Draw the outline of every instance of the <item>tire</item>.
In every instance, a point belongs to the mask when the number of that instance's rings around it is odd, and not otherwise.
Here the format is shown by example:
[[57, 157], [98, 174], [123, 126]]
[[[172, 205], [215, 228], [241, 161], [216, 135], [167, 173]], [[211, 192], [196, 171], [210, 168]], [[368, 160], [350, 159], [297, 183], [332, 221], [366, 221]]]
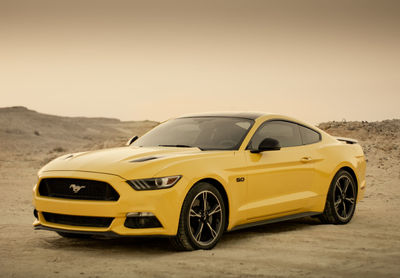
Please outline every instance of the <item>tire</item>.
[[92, 236], [89, 234], [82, 234], [76, 233], [62, 232], [58, 232], [56, 233], [65, 238], [89, 238]]
[[345, 170], [340, 170], [335, 176], [332, 181], [329, 189], [326, 202], [325, 207], [323, 214], [319, 216], [322, 223], [329, 224], [347, 224], [352, 218], [354, 214], [356, 206], [357, 194], [357, 187], [355, 182], [353, 178], [350, 173]]
[[213, 248], [219, 241], [225, 229], [226, 217], [226, 208], [222, 197], [219, 191], [209, 183], [202, 182], [195, 185], [188, 193], [183, 203], [180, 216], [177, 235], [173, 238], [171, 240], [172, 245], [177, 249], [183, 251], [190, 251], [200, 249], [208, 250]]

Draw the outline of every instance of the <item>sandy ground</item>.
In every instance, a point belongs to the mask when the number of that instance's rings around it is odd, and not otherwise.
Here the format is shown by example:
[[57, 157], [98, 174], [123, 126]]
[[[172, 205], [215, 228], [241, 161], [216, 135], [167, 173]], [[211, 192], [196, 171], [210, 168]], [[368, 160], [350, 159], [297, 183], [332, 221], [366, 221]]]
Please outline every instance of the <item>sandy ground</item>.
[[[340, 226], [319, 224], [317, 220], [307, 218], [257, 227], [225, 234], [217, 247], [210, 251], [177, 252], [170, 248], [168, 239], [146, 238], [104, 239], [66, 239], [47, 231], [33, 231], [32, 226], [33, 219], [31, 200], [32, 187], [36, 180], [36, 173], [40, 166], [53, 157], [68, 152], [121, 144], [129, 135], [140, 134], [156, 124], [152, 122], [121, 122], [117, 120], [64, 118], [40, 114], [21, 108], [0, 109], [0, 191], [0, 277], [201, 277], [400, 277], [400, 163], [400, 150], [399, 121], [390, 121], [386, 123], [327, 123], [320, 125], [331, 133], [360, 139], [368, 159], [366, 198], [358, 204], [355, 216], [349, 225]], [[78, 126], [79, 132], [74, 133]]]

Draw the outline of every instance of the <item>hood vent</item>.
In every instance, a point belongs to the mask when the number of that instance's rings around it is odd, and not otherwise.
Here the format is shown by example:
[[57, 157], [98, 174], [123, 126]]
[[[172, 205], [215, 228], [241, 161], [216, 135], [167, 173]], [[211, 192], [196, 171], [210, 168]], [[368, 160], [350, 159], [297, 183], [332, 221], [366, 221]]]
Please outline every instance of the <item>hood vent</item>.
[[73, 157], [75, 155], [71, 154], [69, 155], [68, 156], [63, 159], [66, 160]]
[[159, 157], [151, 156], [153, 157], [148, 157], [140, 158], [135, 160], [129, 161], [132, 162], [143, 162], [156, 159], [161, 158]]

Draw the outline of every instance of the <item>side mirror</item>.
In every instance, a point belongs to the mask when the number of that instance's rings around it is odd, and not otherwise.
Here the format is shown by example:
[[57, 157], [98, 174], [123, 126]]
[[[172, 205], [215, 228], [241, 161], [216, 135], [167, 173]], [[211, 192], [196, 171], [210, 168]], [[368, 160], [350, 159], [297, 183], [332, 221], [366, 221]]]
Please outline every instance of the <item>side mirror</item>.
[[126, 146], [129, 146], [130, 145], [139, 138], [138, 136], [134, 136], [128, 140], [126, 144]]
[[265, 138], [259, 145], [257, 149], [251, 150], [251, 153], [259, 153], [265, 151], [271, 151], [280, 150], [281, 148], [279, 141], [275, 139], [271, 138]]

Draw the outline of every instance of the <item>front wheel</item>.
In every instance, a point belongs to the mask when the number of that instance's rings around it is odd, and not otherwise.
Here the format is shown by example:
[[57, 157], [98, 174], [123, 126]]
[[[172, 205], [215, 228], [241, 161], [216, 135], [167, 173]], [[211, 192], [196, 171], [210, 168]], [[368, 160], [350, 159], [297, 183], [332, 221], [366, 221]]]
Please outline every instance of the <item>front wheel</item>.
[[323, 214], [319, 216], [320, 220], [324, 223], [331, 224], [347, 224], [351, 220], [353, 216], [355, 211], [357, 195], [357, 191], [356, 184], [353, 178], [348, 172], [344, 170], [340, 170], [335, 176], [332, 181], [327, 197], [325, 208]]
[[194, 186], [188, 193], [183, 204], [180, 216], [178, 231], [177, 235], [172, 240], [173, 245], [178, 249], [187, 251], [199, 249], [212, 249], [217, 243], [223, 234], [225, 226], [226, 208], [222, 197], [220, 193], [215, 187], [208, 183], [202, 182]]

